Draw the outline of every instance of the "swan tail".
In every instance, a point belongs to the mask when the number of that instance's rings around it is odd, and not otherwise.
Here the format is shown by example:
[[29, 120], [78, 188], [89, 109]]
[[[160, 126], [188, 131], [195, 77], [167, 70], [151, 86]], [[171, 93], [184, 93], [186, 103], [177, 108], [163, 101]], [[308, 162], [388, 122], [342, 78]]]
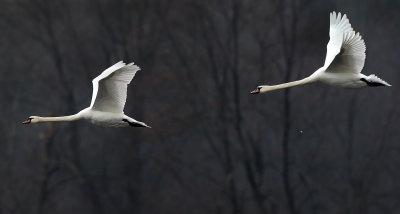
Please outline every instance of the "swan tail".
[[139, 121], [133, 120], [131, 120], [131, 121], [127, 119], [123, 119], [122, 121], [128, 123], [130, 126], [135, 127], [142, 127], [151, 128], [151, 127], [144, 123]]
[[369, 86], [391, 86], [391, 84], [390, 84], [376, 76], [377, 75], [371, 74], [373, 75], [369, 75], [366, 79], [360, 79], [365, 82], [367, 82], [365, 83]]

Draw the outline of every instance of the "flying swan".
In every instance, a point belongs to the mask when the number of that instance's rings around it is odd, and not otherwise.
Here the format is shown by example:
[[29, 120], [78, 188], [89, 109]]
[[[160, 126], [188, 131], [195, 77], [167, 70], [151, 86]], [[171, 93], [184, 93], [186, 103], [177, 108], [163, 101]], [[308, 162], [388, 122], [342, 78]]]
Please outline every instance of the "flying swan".
[[109, 127], [122, 127], [126, 126], [141, 127], [151, 127], [144, 123], [136, 120], [124, 114], [123, 111], [127, 96], [127, 87], [135, 75], [140, 69], [135, 63], [126, 64], [120, 61], [104, 71], [92, 81], [93, 85], [93, 93], [90, 107], [84, 109], [74, 115], [55, 117], [48, 117], [30, 116], [23, 124], [37, 123], [42, 122], [67, 121], [73, 121], [83, 119], [88, 120], [94, 124]]
[[274, 90], [280, 89], [316, 82], [321, 82], [340, 87], [347, 88], [358, 88], [368, 86], [392, 86], [374, 74], [367, 76], [361, 73], [365, 60], [365, 54], [366, 48], [365, 43], [359, 33], [355, 33], [345, 14], [341, 17], [341, 13], [332, 12], [330, 15], [330, 40], [327, 46], [327, 52], [324, 66], [320, 68], [311, 75], [303, 79], [277, 85], [261, 85], [251, 92], [249, 93], [254, 94], [263, 93]]

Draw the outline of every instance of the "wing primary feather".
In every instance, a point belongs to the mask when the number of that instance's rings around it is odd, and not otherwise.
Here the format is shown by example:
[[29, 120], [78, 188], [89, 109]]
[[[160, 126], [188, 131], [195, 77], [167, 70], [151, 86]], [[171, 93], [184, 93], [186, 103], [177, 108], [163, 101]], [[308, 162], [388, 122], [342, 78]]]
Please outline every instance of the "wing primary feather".
[[325, 61], [324, 66], [326, 70], [333, 61], [337, 55], [341, 53], [341, 51], [342, 47], [346, 40], [349, 41], [349, 40], [351, 36], [346, 34], [350, 32], [354, 32], [348, 19], [346, 14], [336, 13], [334, 10], [330, 15], [330, 31], [329, 29], [330, 40], [328, 43], [327, 48], [327, 52]]

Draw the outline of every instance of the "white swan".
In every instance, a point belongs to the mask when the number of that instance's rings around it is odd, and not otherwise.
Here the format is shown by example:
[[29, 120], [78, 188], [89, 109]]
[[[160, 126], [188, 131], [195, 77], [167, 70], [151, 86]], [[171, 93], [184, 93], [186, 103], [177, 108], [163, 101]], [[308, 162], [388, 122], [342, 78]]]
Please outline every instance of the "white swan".
[[121, 61], [120, 61], [104, 71], [92, 81], [93, 85], [93, 93], [90, 107], [84, 109], [73, 115], [57, 117], [48, 117], [30, 116], [23, 124], [37, 123], [42, 122], [67, 121], [73, 121], [83, 119], [88, 120], [95, 124], [108, 127], [122, 127], [126, 126], [143, 127], [151, 128], [144, 123], [134, 119], [125, 115], [123, 111], [127, 95], [127, 87], [137, 72], [140, 68], [132, 63], [127, 65]]
[[364, 41], [358, 33], [356, 34], [353, 30], [346, 15], [341, 16], [341, 13], [332, 12], [330, 15], [330, 40], [327, 46], [327, 52], [324, 66], [320, 68], [311, 75], [303, 79], [278, 85], [263, 85], [259, 86], [250, 93], [253, 94], [263, 93], [274, 90], [315, 82], [321, 82], [340, 87], [349, 88], [358, 88], [366, 86], [391, 86], [391, 85], [374, 75], [367, 76], [361, 73], [365, 60], [365, 51], [366, 49]]

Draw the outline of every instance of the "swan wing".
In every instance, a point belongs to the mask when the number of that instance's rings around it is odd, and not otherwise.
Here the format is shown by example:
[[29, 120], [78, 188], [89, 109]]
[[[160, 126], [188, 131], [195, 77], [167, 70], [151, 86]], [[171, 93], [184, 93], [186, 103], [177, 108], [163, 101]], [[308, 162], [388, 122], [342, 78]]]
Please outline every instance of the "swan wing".
[[326, 70], [326, 71], [331, 72], [343, 72], [360, 73], [364, 66], [365, 59], [366, 55], [365, 54], [366, 48], [365, 43], [359, 33], [351, 32], [346, 32], [343, 37], [343, 42], [340, 51]]
[[330, 12], [330, 31], [329, 29], [330, 40], [327, 45], [327, 52], [325, 61], [324, 66], [326, 68], [330, 65], [337, 55], [340, 53], [344, 38], [345, 33], [352, 32], [353, 30], [345, 13], [342, 17], [341, 13], [336, 14], [336, 12], [332, 12], [331, 14]]
[[93, 85], [93, 92], [92, 99], [90, 107], [95, 110], [108, 112], [119, 113], [123, 113], [124, 106], [126, 101], [127, 93], [127, 87], [137, 72], [140, 68], [132, 63], [127, 65], [121, 61], [120, 61], [104, 71], [97, 77], [92, 81]]

